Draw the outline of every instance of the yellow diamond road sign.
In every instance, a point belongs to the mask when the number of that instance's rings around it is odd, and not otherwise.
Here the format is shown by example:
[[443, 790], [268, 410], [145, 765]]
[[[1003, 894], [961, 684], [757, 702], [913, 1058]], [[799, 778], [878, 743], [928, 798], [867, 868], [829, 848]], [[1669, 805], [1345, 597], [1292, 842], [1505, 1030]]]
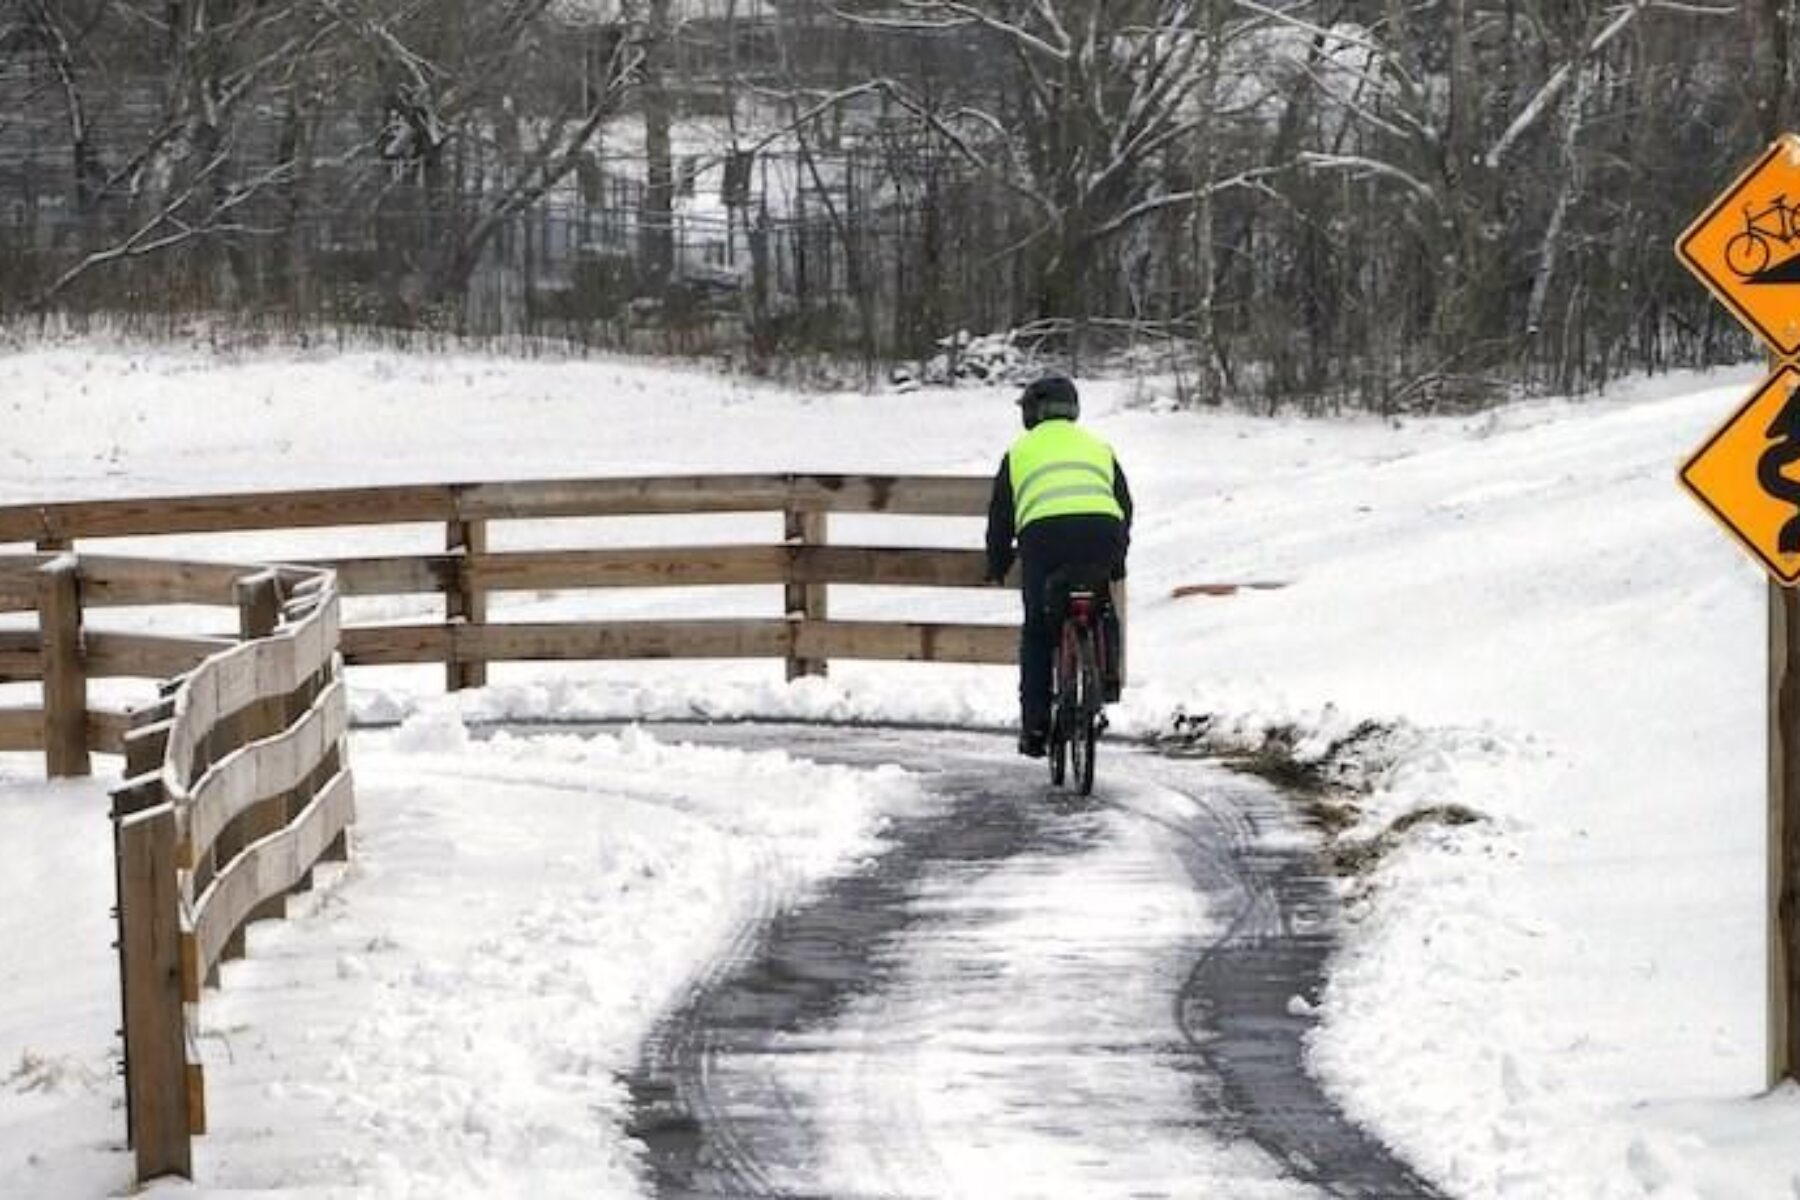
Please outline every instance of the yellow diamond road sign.
[[1779, 139], [1729, 187], [1677, 241], [1677, 255], [1747, 327], [1783, 359], [1800, 355], [1800, 138], [1788, 133]]
[[1681, 473], [1682, 482], [1783, 585], [1800, 584], [1800, 393], [1800, 371], [1790, 364], [1768, 379], [1686, 464]]

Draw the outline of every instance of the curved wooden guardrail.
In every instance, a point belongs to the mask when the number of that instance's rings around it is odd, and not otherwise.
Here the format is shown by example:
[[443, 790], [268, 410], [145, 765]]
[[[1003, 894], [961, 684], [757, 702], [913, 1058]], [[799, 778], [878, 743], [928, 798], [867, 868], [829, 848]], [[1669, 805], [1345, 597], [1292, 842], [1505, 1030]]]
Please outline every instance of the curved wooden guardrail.
[[[199, 1003], [203, 983], [214, 982], [220, 959], [242, 955], [244, 926], [251, 920], [283, 916], [287, 894], [310, 887], [310, 871], [319, 860], [346, 856], [354, 787], [342, 743], [348, 724], [338, 640], [338, 598], [330, 572], [263, 569], [233, 575], [243, 640], [211, 654], [166, 687], [164, 700], [133, 712], [123, 741], [128, 778], [113, 794], [118, 872], [118, 911], [128, 1123], [140, 1180], [171, 1173], [191, 1175], [190, 1136], [205, 1131], [203, 1080], [189, 1029], [188, 1006]], [[143, 563], [144, 578], [169, 578]]]

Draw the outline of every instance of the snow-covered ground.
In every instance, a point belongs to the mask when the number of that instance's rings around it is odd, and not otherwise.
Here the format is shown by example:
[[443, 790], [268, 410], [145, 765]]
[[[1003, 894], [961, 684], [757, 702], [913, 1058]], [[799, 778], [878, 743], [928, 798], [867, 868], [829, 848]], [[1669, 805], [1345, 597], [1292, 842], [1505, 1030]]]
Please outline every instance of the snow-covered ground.
[[[1349, 890], [1357, 920], [1326, 997], [1314, 1060], [1347, 1105], [1458, 1196], [1800, 1195], [1800, 1102], [1757, 1095], [1763, 1083], [1763, 577], [1675, 485], [1675, 468], [1755, 382], [1745, 372], [1648, 380], [1584, 402], [1531, 402], [1472, 418], [1297, 420], [1163, 411], [1153, 385], [1096, 383], [1085, 392], [1091, 423], [1116, 444], [1141, 505], [1131, 581], [1132, 679], [1123, 724], [1149, 733], [1181, 711], [1245, 733], [1292, 724], [1315, 750], [1369, 720], [1394, 727], [1365, 743], [1359, 840], [1419, 807], [1458, 804], [1488, 819], [1454, 828], [1420, 824]], [[408, 721], [398, 733], [358, 735], [364, 852], [287, 925], [262, 927], [205, 1012], [221, 1057], [208, 1088], [260, 1134], [200, 1140], [202, 1178], [247, 1191], [319, 1189], [340, 1169], [394, 1195], [529, 1164], [546, 1190], [629, 1195], [632, 1171], [615, 1120], [603, 1154], [571, 1112], [619, 1113], [616, 1072], [662, 1002], [771, 887], [790, 895], [871, 847], [884, 814], [920, 801], [905, 779], [657, 744], [654, 739], [467, 746], [459, 717], [790, 714], [1004, 724], [1012, 710], [1004, 671], [848, 664], [790, 689], [770, 664], [497, 669], [494, 688], [449, 702], [435, 696], [436, 671], [385, 669], [353, 680], [362, 717]], [[656, 365], [271, 352], [238, 359], [84, 344], [0, 356], [0, 501], [398, 481], [731, 470], [988, 472], [1015, 430], [1010, 393], [981, 390], [806, 396]], [[52, 1196], [122, 1186], [108, 1048], [115, 1017], [105, 911], [109, 886], [98, 786], [33, 784], [34, 761], [0, 756], [0, 937], [26, 950], [0, 965], [0, 1188]], [[496, 545], [772, 539], [772, 519], [694, 518], [500, 527]], [[135, 548], [249, 557], [429, 549], [439, 530], [139, 542]], [[910, 614], [1008, 620], [1004, 596], [833, 590], [833, 615]], [[772, 588], [584, 599], [583, 613], [775, 614]], [[283, 981], [323, 965], [372, 1006], [332, 1026], [282, 1009]], [[976, 522], [835, 518], [834, 539], [976, 545]], [[493, 952], [537, 938], [571, 947], [555, 977]], [[1172, 598], [1181, 584], [1255, 579], [1290, 585], [1223, 598]], [[575, 611], [574, 598], [509, 599], [497, 615]], [[453, 883], [415, 871], [421, 841]], [[419, 1113], [419, 1128], [382, 1128], [393, 1109]], [[389, 945], [395, 926], [437, 932]], [[571, 1005], [606, 1015], [575, 1029]], [[362, 619], [408, 615], [394, 602]]]

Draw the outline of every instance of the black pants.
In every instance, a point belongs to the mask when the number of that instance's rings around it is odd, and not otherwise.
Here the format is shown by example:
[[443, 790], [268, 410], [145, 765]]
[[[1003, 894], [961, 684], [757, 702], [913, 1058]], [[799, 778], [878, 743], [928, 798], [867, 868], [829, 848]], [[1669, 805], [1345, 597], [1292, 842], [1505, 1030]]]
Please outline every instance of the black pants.
[[1058, 629], [1053, 627], [1046, 606], [1048, 580], [1057, 569], [1083, 567], [1104, 569], [1111, 578], [1123, 578], [1126, 541], [1123, 523], [1108, 516], [1083, 515], [1048, 518], [1032, 524], [1018, 536], [1024, 618], [1019, 652], [1021, 721], [1023, 730], [1046, 730], [1051, 706], [1052, 666]]

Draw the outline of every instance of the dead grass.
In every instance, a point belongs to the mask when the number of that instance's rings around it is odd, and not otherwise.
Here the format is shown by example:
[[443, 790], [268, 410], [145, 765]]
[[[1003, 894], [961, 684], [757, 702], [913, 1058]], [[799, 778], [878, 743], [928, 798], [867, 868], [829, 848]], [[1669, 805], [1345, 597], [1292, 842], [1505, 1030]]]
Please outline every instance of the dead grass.
[[1263, 727], [1257, 740], [1220, 733], [1209, 715], [1178, 718], [1173, 734], [1159, 742], [1159, 750], [1176, 757], [1205, 757], [1272, 783], [1294, 804], [1305, 823], [1320, 832], [1326, 841], [1326, 858], [1335, 872], [1345, 877], [1365, 877], [1420, 827], [1455, 828], [1486, 820], [1485, 815], [1459, 804], [1429, 805], [1404, 813], [1373, 837], [1353, 838], [1348, 835], [1363, 821], [1362, 798], [1371, 791], [1380, 772], [1379, 749], [1397, 730], [1393, 725], [1375, 721], [1362, 722], [1315, 754], [1302, 754], [1306, 731], [1290, 722]]

